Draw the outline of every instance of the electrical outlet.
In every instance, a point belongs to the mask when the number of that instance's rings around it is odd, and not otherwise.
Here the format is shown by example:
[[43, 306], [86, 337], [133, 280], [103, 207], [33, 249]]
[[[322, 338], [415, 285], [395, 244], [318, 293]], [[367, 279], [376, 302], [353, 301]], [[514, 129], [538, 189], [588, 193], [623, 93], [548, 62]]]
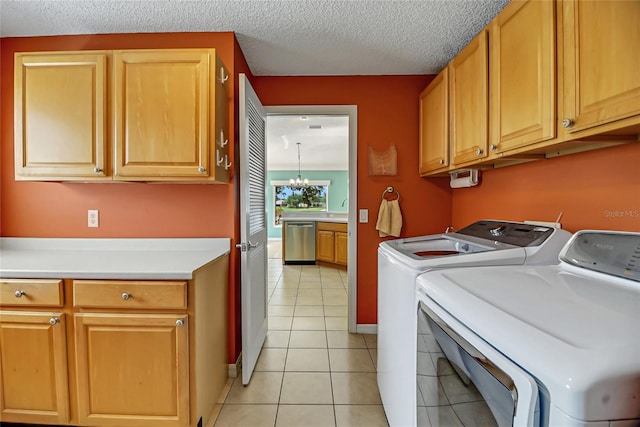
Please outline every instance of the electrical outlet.
[[87, 226], [93, 228], [98, 228], [99, 226], [99, 210], [88, 210], [87, 213], [87, 222], [88, 220]]

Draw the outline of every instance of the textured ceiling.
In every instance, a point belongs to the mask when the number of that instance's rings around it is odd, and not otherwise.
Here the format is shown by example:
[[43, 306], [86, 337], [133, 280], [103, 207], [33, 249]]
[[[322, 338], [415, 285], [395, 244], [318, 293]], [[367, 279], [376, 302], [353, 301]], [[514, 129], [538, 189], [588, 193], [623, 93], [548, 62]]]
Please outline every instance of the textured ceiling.
[[300, 167], [301, 171], [310, 170], [348, 170], [349, 128], [349, 116], [337, 116], [315, 115], [308, 116], [290, 115], [272, 115], [267, 117], [266, 137], [267, 143], [267, 170], [298, 170], [298, 162], [297, 143], [300, 142]]
[[101, 33], [234, 31], [254, 75], [362, 75], [429, 74], [438, 73], [501, 9], [509, 0], [348, 0], [144, 0], [0, 0], [0, 37]]
[[[252, 0], [0, 0], [0, 37], [148, 32], [211, 32], [234, 31], [253, 75], [378, 75], [433, 74], [438, 72], [505, 6], [506, 0]], [[322, 123], [322, 129], [311, 129], [298, 116], [270, 117], [267, 132], [269, 169], [284, 170], [298, 170], [296, 142], [301, 142], [301, 170], [346, 170], [348, 166], [348, 119], [313, 116], [308, 121]]]

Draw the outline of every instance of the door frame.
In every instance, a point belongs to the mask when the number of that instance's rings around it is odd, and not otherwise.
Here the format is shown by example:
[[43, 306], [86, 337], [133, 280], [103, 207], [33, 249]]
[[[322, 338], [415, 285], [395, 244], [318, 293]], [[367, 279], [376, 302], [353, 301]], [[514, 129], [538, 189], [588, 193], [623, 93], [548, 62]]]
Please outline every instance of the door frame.
[[299, 115], [303, 116], [320, 115], [343, 115], [349, 117], [349, 171], [348, 175], [349, 179], [348, 192], [349, 190], [348, 235], [348, 264], [347, 269], [348, 287], [348, 330], [352, 333], [357, 333], [357, 224], [357, 124], [357, 105], [305, 105], [271, 106], [264, 105], [267, 116], [280, 115]]

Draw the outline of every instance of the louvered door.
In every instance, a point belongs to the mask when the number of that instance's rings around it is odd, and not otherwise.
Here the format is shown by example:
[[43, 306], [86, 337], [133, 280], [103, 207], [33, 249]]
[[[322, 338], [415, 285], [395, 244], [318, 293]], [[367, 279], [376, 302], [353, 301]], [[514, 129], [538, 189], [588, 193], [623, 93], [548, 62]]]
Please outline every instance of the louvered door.
[[240, 73], [240, 175], [241, 243], [237, 245], [241, 250], [241, 297], [242, 319], [242, 368], [243, 384], [248, 384], [266, 336], [268, 323], [267, 302], [267, 232], [265, 196], [266, 188], [266, 162], [265, 133], [266, 113], [245, 75]]

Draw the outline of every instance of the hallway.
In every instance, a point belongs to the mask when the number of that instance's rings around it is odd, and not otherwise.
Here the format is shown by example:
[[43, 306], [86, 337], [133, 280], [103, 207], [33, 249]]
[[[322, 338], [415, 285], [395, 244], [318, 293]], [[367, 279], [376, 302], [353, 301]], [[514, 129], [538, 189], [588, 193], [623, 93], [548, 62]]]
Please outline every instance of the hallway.
[[376, 381], [376, 335], [349, 334], [347, 330], [347, 276], [345, 271], [315, 266], [283, 266], [278, 241], [269, 241], [268, 291], [269, 295], [269, 332], [250, 383], [247, 387], [242, 386], [241, 378], [234, 378], [217, 420], [215, 427], [268, 427], [301, 426], [372, 427], [388, 425], [382, 408]]

